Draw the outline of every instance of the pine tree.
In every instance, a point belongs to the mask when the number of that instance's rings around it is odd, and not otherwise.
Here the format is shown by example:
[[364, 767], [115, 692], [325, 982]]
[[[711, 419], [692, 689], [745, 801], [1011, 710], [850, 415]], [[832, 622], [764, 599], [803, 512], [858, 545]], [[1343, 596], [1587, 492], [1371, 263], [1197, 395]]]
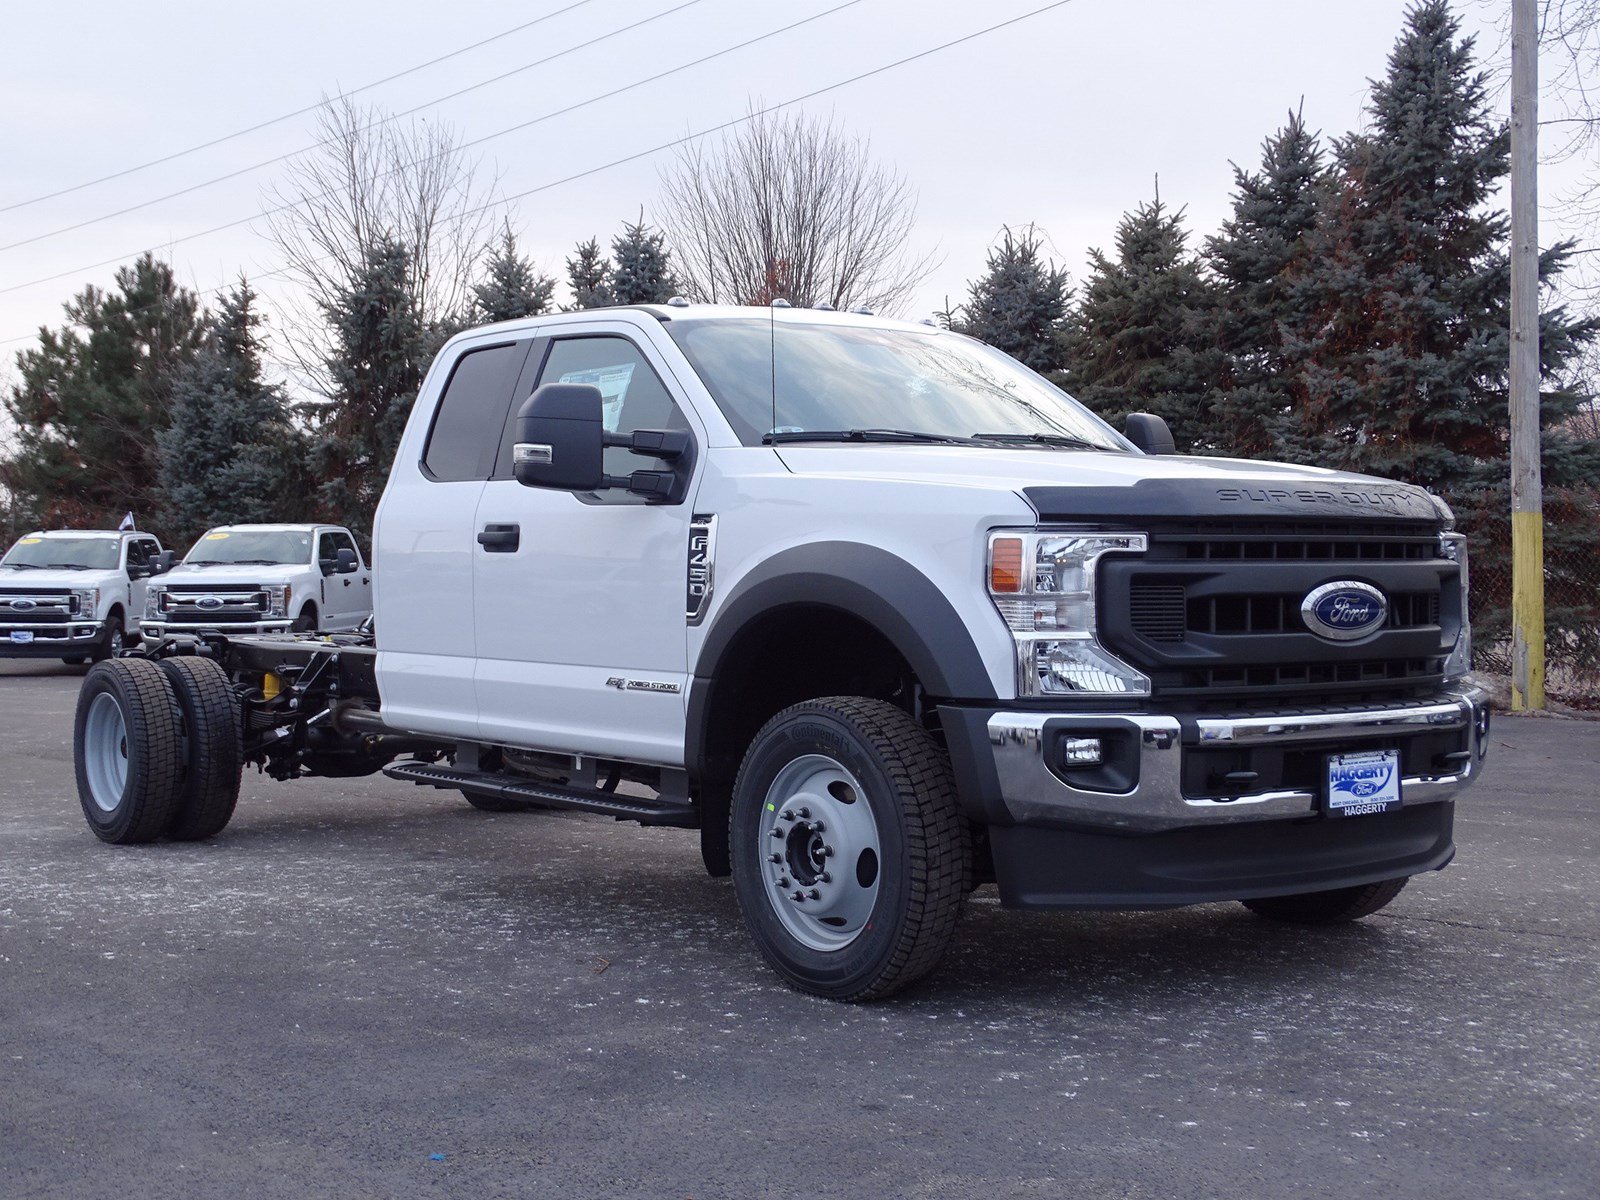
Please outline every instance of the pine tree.
[[678, 293], [678, 285], [673, 275], [670, 250], [665, 246], [664, 235], [645, 224], [642, 213], [637, 223], [624, 223], [622, 232], [612, 241], [613, 268], [608, 289], [612, 304], [662, 304]]
[[1090, 251], [1090, 269], [1079, 306], [1069, 319], [1065, 344], [1067, 367], [1060, 380], [1077, 398], [1115, 424], [1131, 411], [1149, 411], [1166, 419], [1180, 450], [1200, 450], [1226, 439], [1215, 427], [1210, 416], [1210, 397], [1219, 364], [1208, 331], [1214, 294], [1199, 262], [1187, 249], [1182, 210], [1169, 211], [1158, 197], [1124, 216], [1116, 231], [1116, 256], [1113, 260], [1097, 249]]
[[1299, 113], [1291, 113], [1286, 124], [1264, 142], [1261, 167], [1256, 173], [1234, 167], [1233, 211], [1218, 235], [1206, 240], [1206, 254], [1218, 285], [1213, 334], [1222, 356], [1222, 385], [1213, 397], [1213, 415], [1223, 453], [1271, 458], [1277, 450], [1278, 432], [1301, 400], [1299, 359], [1288, 347], [1300, 347], [1315, 334], [1317, 316], [1314, 292], [1301, 282], [1309, 270], [1310, 236], [1316, 227], [1329, 186], [1318, 137], [1307, 129]]
[[174, 377], [194, 356], [202, 338], [197, 297], [177, 285], [170, 267], [146, 255], [116, 273], [116, 290], [110, 294], [90, 286], [65, 306], [67, 324], [59, 330], [41, 329], [39, 345], [16, 356], [21, 380], [5, 395], [2, 406], [16, 428], [13, 452], [0, 465], [0, 481], [18, 506], [50, 525], [104, 527], [130, 509], [153, 530], [160, 497], [156, 436], [168, 423]]
[[569, 285], [574, 297], [573, 310], [579, 310], [611, 306], [614, 302], [611, 286], [612, 265], [606, 258], [596, 239], [592, 238], [576, 247], [575, 256], [566, 260]]
[[1016, 233], [1006, 226], [1000, 242], [989, 250], [985, 275], [970, 284], [968, 300], [950, 319], [953, 328], [1001, 350], [1042, 374], [1059, 370], [1066, 364], [1062, 340], [1066, 326], [1070, 292], [1068, 272], [1042, 256], [1042, 235], [1031, 224]]
[[334, 386], [326, 404], [304, 407], [312, 426], [312, 461], [320, 485], [319, 506], [328, 517], [366, 535], [400, 437], [427, 366], [430, 335], [409, 282], [409, 251], [386, 236], [370, 246], [350, 280], [322, 308], [332, 336], [326, 367]]
[[179, 546], [187, 543], [213, 524], [294, 520], [307, 516], [308, 499], [304, 437], [291, 422], [289, 403], [281, 388], [264, 381], [254, 293], [244, 281], [224, 298], [208, 323], [206, 341], [194, 360], [176, 374], [170, 424], [157, 434], [163, 497], [162, 527]]
[[[1303, 458], [1450, 490], [1477, 479], [1483, 464], [1505, 459], [1509, 282], [1505, 215], [1488, 207], [1507, 168], [1508, 135], [1490, 116], [1484, 75], [1474, 67], [1472, 38], [1463, 38], [1445, 0], [1425, 0], [1410, 9], [1384, 79], [1373, 84], [1366, 133], [1347, 136], [1335, 145], [1341, 179], [1325, 218], [1310, 241], [1307, 283], [1317, 302], [1315, 331], [1293, 352], [1305, 354], [1306, 398], [1297, 420]], [[1559, 312], [1544, 320], [1544, 367], [1556, 371], [1588, 333]], [[1546, 419], [1557, 422], [1571, 412], [1571, 400], [1549, 394]], [[1564, 262], [1564, 247], [1547, 253], [1542, 266], [1546, 279]]]
[[551, 310], [556, 280], [538, 272], [530, 261], [518, 254], [514, 237], [508, 224], [504, 230], [501, 242], [486, 260], [484, 280], [473, 287], [472, 313], [475, 323], [484, 324], [543, 314]]

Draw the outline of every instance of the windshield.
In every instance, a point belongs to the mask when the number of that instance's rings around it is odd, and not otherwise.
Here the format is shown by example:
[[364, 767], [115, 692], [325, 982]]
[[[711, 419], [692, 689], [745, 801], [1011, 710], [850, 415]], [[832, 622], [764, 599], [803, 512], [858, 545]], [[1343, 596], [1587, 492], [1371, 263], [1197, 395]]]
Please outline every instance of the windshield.
[[311, 535], [305, 532], [285, 531], [218, 530], [203, 535], [184, 560], [187, 565], [195, 566], [232, 564], [249, 565], [308, 564], [311, 556]]
[[675, 319], [666, 326], [743, 442], [755, 446], [771, 435], [778, 441], [797, 441], [805, 432], [895, 431], [962, 440], [974, 438], [1027, 445], [1082, 444], [1105, 450], [1128, 451], [1131, 445], [1074, 399], [1010, 357], [970, 339], [930, 329], [926, 332], [860, 325], [824, 325], [757, 318]]
[[20, 539], [0, 560], [0, 565], [20, 570], [29, 568], [114, 569], [119, 565], [120, 539], [115, 536], [47, 537], [43, 536], [28, 536]]

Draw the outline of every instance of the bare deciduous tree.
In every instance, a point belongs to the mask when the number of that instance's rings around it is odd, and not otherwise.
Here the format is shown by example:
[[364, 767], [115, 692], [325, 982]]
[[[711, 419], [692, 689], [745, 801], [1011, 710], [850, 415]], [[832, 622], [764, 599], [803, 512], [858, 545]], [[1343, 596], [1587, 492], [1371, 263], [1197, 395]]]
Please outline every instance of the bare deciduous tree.
[[478, 161], [467, 158], [452, 127], [418, 120], [399, 122], [344, 96], [325, 101], [318, 115], [318, 147], [291, 162], [282, 180], [268, 190], [266, 232], [281, 254], [288, 276], [300, 285], [299, 307], [282, 313], [292, 359], [310, 384], [325, 393], [322, 365], [327, 345], [319, 313], [362, 268], [367, 250], [387, 238], [404, 246], [410, 257], [411, 287], [428, 325], [448, 325], [466, 311], [474, 271], [493, 239], [500, 217], [491, 203], [496, 181], [484, 178]]
[[916, 212], [916, 193], [898, 172], [873, 162], [868, 141], [848, 135], [834, 120], [755, 111], [750, 119], [712, 144], [687, 142], [661, 176], [663, 218], [683, 285], [692, 298], [705, 302], [765, 304], [779, 297], [805, 307], [825, 301], [840, 309], [864, 305], [876, 311], [898, 311], [934, 265], [931, 255], [918, 256], [910, 248]]

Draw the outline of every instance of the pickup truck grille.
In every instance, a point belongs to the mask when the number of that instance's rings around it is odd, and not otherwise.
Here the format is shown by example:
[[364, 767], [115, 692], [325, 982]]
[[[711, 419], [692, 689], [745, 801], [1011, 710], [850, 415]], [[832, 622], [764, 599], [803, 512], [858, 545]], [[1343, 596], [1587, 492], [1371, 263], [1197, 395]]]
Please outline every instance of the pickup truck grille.
[[[1330, 525], [1173, 527], [1152, 531], [1147, 555], [1105, 559], [1100, 568], [1102, 639], [1112, 650], [1151, 677], [1154, 695], [1191, 706], [1273, 703], [1292, 698], [1375, 699], [1413, 695], [1441, 682], [1444, 662], [1461, 628], [1458, 566], [1439, 555], [1437, 535], [1409, 525], [1339, 523]], [[1320, 584], [1342, 579], [1357, 580], [1379, 588], [1388, 600], [1389, 615], [1379, 633], [1355, 646], [1326, 641], [1310, 632], [1299, 610], [1305, 595]]]
[[77, 599], [68, 590], [31, 590], [9, 589], [0, 591], [0, 622], [12, 625], [42, 625], [66, 623], [77, 610]]
[[269, 610], [271, 601], [263, 589], [241, 588], [215, 589], [199, 587], [173, 587], [167, 589], [162, 595], [160, 606], [161, 616], [170, 623], [209, 626], [260, 622]]

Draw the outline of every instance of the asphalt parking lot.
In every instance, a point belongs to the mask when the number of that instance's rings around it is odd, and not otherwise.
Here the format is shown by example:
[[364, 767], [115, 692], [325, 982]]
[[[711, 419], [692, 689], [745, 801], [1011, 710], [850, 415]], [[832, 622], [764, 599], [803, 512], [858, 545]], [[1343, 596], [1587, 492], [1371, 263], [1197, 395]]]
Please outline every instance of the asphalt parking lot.
[[1014, 913], [980, 891], [943, 970], [920, 988], [886, 1004], [850, 1008], [794, 994], [769, 975], [746, 940], [729, 885], [704, 876], [693, 836], [568, 814], [480, 814], [455, 796], [380, 780], [275, 784], [251, 773], [236, 821], [214, 843], [115, 849], [96, 842], [78, 814], [71, 772], [71, 713], [81, 668], [0, 663], [0, 1197], [899, 1197], [1594, 1197], [1600, 1173], [1600, 724], [1500, 718], [1487, 775], [1458, 812], [1456, 865], [1415, 882], [1387, 911], [1361, 925], [1313, 935], [1260, 922], [1237, 906], [1123, 915]]

